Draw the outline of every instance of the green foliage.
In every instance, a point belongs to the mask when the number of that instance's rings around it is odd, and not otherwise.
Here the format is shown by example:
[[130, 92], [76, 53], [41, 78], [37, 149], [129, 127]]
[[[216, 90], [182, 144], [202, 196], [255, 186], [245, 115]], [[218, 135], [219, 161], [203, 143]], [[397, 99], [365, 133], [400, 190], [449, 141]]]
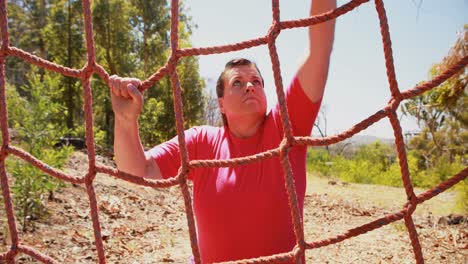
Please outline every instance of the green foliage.
[[[468, 107], [468, 97], [466, 90], [468, 83], [468, 71], [462, 69], [436, 88], [429, 91], [404, 103], [402, 109], [404, 114], [417, 119], [421, 133], [409, 140], [409, 146], [414, 152], [414, 156], [417, 160], [418, 172], [414, 174], [414, 180], [421, 186], [428, 187], [445, 180], [467, 166], [466, 153], [468, 146]], [[468, 39], [468, 27], [466, 24], [464, 30], [454, 45], [443, 60], [432, 67], [430, 71], [430, 77], [433, 78], [442, 73], [468, 54], [466, 47]], [[466, 197], [466, 188], [460, 188], [461, 196]], [[459, 207], [467, 207], [462, 203]]]
[[[79, 0], [54, 0], [48, 11], [49, 13], [46, 20], [48, 24], [41, 31], [45, 41], [45, 46], [49, 60], [64, 66], [75, 68], [81, 68], [85, 62], [84, 31], [83, 25], [82, 2]], [[60, 76], [61, 81], [57, 83], [61, 91], [59, 99], [61, 103], [65, 105], [65, 119], [67, 127], [70, 131], [70, 133], [74, 134], [77, 124], [83, 124], [83, 111], [81, 106], [83, 102], [81, 94], [81, 83], [79, 79], [64, 76]]]
[[[115, 74], [122, 76], [131, 76], [143, 79], [147, 78], [166, 62], [169, 55], [170, 45], [169, 37], [170, 23], [169, 15], [170, 11], [166, 0], [151, 1], [147, 0], [133, 0], [129, 2], [121, 0], [100, 0], [93, 3], [94, 29], [96, 34], [97, 58], [99, 63], [109, 70], [110, 75]], [[172, 138], [176, 133], [173, 97], [171, 83], [167, 77], [161, 80], [144, 93], [145, 103], [140, 122], [141, 126], [140, 135], [144, 145], [153, 145]], [[195, 125], [200, 124], [203, 117], [204, 103], [202, 91], [205, 83], [198, 73], [198, 60], [193, 57], [181, 59], [177, 68], [183, 99], [183, 109], [186, 128]], [[96, 130], [105, 132], [105, 145], [112, 146], [113, 134], [113, 115], [111, 107], [108, 88], [100, 81], [93, 81], [94, 91]], [[191, 24], [190, 17], [185, 15], [185, 10], [181, 6], [179, 30], [180, 47], [190, 47]], [[151, 124], [146, 124], [147, 120]]]
[[468, 213], [468, 180], [466, 179], [463, 181], [462, 181], [455, 185], [455, 189], [457, 190], [457, 201], [456, 208], [461, 211], [466, 213], [467, 211]]
[[[111, 75], [115, 74], [126, 77], [147, 78], [165, 64], [170, 54], [170, 7], [167, 0], [98, 0], [92, 2], [93, 27], [97, 62], [105, 68]], [[68, 67], [82, 68], [86, 62], [83, 16], [80, 0], [21, 0], [8, 2], [10, 43], [40, 57]], [[174, 136], [176, 132], [172, 90], [169, 78], [164, 78], [145, 92], [145, 102], [157, 100], [158, 111], [154, 111], [154, 105], [145, 106], [142, 120], [158, 120], [151, 129], [144, 127], [141, 137], [148, 141], [144, 144], [157, 144]], [[183, 94], [183, 107], [186, 128], [200, 124], [203, 119], [203, 114], [205, 101], [202, 93], [205, 83], [198, 73], [198, 60], [194, 57], [182, 59], [179, 63], [177, 69]], [[59, 121], [65, 123], [68, 130], [68, 135], [84, 137], [84, 124], [82, 86], [79, 79], [62, 76], [50, 88], [60, 90], [51, 100], [63, 106], [63, 118]], [[92, 80], [94, 106], [95, 134], [98, 144], [105, 148], [113, 145], [113, 115], [108, 88], [99, 78]], [[15, 86], [20, 95], [30, 99], [29, 90], [19, 88], [25, 85], [31, 86], [27, 73], [31, 71], [31, 65], [13, 57], [7, 61], [6, 73], [8, 82]], [[190, 38], [193, 25], [191, 19], [187, 14], [182, 1], [179, 12], [179, 48], [191, 47]], [[35, 72], [42, 78], [51, 72], [41, 69]]]
[[[468, 84], [468, 71], [462, 70], [436, 88], [429, 91], [404, 103], [402, 110], [405, 115], [416, 118], [421, 129], [421, 133], [410, 140], [409, 145], [410, 148], [418, 151], [419, 165], [421, 169], [430, 169], [435, 166], [440, 166], [440, 159], [452, 164], [457, 157], [462, 157], [462, 162], [466, 162], [465, 155], [468, 148], [468, 114], [466, 110], [468, 107], [468, 96], [466, 92], [466, 88]], [[443, 59], [440, 63], [434, 65], [430, 71], [430, 77], [434, 78], [452, 65], [464, 56], [468, 55], [466, 48], [466, 42], [468, 39], [468, 27], [465, 27], [464, 32], [449, 52], [448, 56]]]
[[395, 154], [391, 147], [378, 141], [371, 144], [360, 146], [351, 159], [348, 159], [341, 155], [333, 156], [323, 149], [317, 150], [310, 150], [308, 154], [308, 163], [311, 170], [317, 171], [324, 176], [337, 176], [343, 180], [351, 182], [364, 183], [376, 183], [382, 177], [381, 174], [389, 169], [394, 159]]
[[163, 102], [159, 101], [154, 98], [149, 98], [145, 103], [145, 110], [140, 117], [139, 124], [141, 141], [147, 143], [143, 146], [146, 148], [151, 148], [151, 142], [160, 142], [164, 136], [162, 131], [155, 131], [155, 124], [159, 124], [159, 116], [151, 113], [157, 113], [163, 110]]
[[[402, 187], [403, 184], [400, 164], [395, 152], [390, 146], [378, 142], [371, 144], [360, 146], [352, 156], [348, 158], [342, 155], [329, 155], [325, 149], [309, 148], [307, 159], [307, 168], [309, 173], [315, 173], [320, 176], [329, 177], [335, 177], [347, 182], [385, 185], [397, 187]], [[449, 161], [447, 157], [441, 157], [437, 161], [431, 168], [427, 169], [421, 168], [419, 160], [419, 152], [416, 150], [407, 151], [407, 158], [409, 173], [414, 187], [431, 188], [455, 175], [465, 168], [461, 156], [456, 157], [453, 161]], [[459, 201], [457, 205], [458, 209], [467, 212], [468, 209], [466, 199], [468, 195], [467, 191], [466, 180], [458, 184], [456, 188]]]
[[[7, 62], [6, 72], [8, 88], [9, 127], [13, 129], [17, 135], [15, 143], [39, 159], [59, 169], [72, 149], [53, 149], [56, 140], [65, 135], [84, 137], [82, 85], [79, 79], [63, 76], [41, 68], [37, 69], [29, 63], [11, 56]], [[168, 60], [170, 46], [169, 35], [170, 25], [168, 0], [97, 0], [92, 3], [95, 45], [97, 62], [105, 68], [109, 73], [146, 79]], [[80, 0], [20, 0], [7, 2], [9, 16], [8, 25], [11, 45], [58, 64], [73, 68], [82, 68], [86, 61], [83, 16]], [[47, 193], [53, 193], [61, 184], [40, 171], [13, 158], [8, 158], [8, 172], [14, 176], [13, 187], [16, 207], [26, 228], [26, 219], [35, 219], [44, 215], [46, 211], [42, 204]], [[145, 107], [141, 117], [141, 136], [146, 146], [157, 144], [174, 136], [176, 131], [171, 83], [165, 78], [145, 92]], [[198, 60], [194, 57], [182, 59], [178, 65], [177, 70], [183, 95], [183, 108], [186, 127], [200, 124], [203, 118], [204, 104], [203, 94], [204, 80], [198, 75]], [[112, 146], [113, 132], [113, 118], [108, 87], [99, 79], [93, 77], [91, 85], [93, 90], [95, 135], [96, 144], [106, 147]], [[181, 2], [180, 8], [179, 27], [180, 48], [191, 47], [190, 38], [192, 23]]]
[[[142, 9], [133, 17], [134, 21], [138, 21], [135, 28], [139, 32], [138, 36], [142, 36], [137, 43], [141, 43], [137, 46], [138, 54], [138, 59], [143, 65], [137, 73], [143, 72], [144, 76], [147, 76], [165, 63], [169, 55], [169, 50], [170, 46], [169, 37], [170, 22], [169, 17], [169, 8], [166, 1], [154, 1], [150, 4], [145, 1], [134, 1], [139, 3], [135, 8], [141, 8], [147, 5], [148, 10], [143, 11]], [[166, 77], [161, 80], [148, 90], [145, 94], [145, 104], [142, 115], [140, 119], [140, 125], [149, 126], [142, 120], [152, 120], [150, 129], [140, 129], [140, 135], [144, 145], [154, 145], [168, 140], [176, 135], [176, 122], [174, 108], [174, 103], [172, 87], [170, 80]], [[184, 127], [188, 128], [202, 123], [205, 104], [203, 89], [205, 85], [204, 81], [199, 74], [198, 59], [194, 57], [181, 58], [177, 66], [177, 72], [182, 92], [182, 97], [184, 120]], [[185, 10], [181, 4], [179, 16], [179, 48], [191, 47], [189, 39], [191, 32], [192, 23], [189, 17], [185, 15]], [[153, 105], [145, 105], [151, 100]], [[154, 35], [155, 30], [159, 31], [158, 35]], [[156, 100], [157, 102], [157, 111], [155, 111]], [[155, 13], [161, 16], [154, 16]], [[150, 9], [152, 12], [148, 13]]]
[[[150, 75], [158, 68], [163, 66], [168, 56], [168, 49], [170, 45], [169, 33], [170, 29], [170, 12], [168, 4], [166, 0], [155, 0], [151, 1], [141, 0], [131, 0], [130, 24], [137, 34], [135, 35], [136, 39], [135, 48], [140, 66], [136, 75], [138, 77], [146, 77]], [[186, 39], [183, 35], [181, 39]]]
[[379, 140], [373, 143], [366, 145], [361, 145], [358, 150], [355, 159], [365, 161], [370, 161], [375, 166], [379, 168], [379, 170], [387, 170], [390, 164], [395, 156], [395, 152], [389, 145], [381, 143]]
[[[138, 65], [134, 50], [135, 37], [132, 33], [132, 28], [130, 22], [131, 5], [128, 1], [118, 0], [99, 0], [93, 2], [92, 8], [93, 20], [93, 29], [95, 34], [96, 54], [98, 63], [104, 67], [112, 75], [117, 74], [121, 76], [132, 76]], [[113, 115], [109, 90], [100, 79], [93, 82], [93, 93], [97, 130], [105, 131], [105, 145], [108, 146], [112, 145], [113, 135]]]
[[[59, 104], [53, 102], [53, 98], [61, 91], [47, 88], [52, 87], [57, 87], [53, 84], [58, 80], [59, 76], [51, 77], [46, 75], [42, 81], [36, 74], [30, 74], [29, 81], [31, 86], [22, 87], [29, 90], [30, 100], [21, 97], [15, 88], [7, 85], [7, 94], [9, 118], [9, 126], [16, 132], [19, 146], [37, 158], [56, 168], [61, 168], [73, 149], [69, 147], [54, 149], [53, 146], [61, 136], [67, 131], [60, 121], [63, 117], [63, 107]], [[63, 185], [61, 181], [51, 177], [31, 165], [14, 158], [8, 158], [6, 163], [8, 173], [14, 177], [12, 189], [13, 199], [18, 216], [22, 219], [23, 231], [27, 228], [29, 221], [46, 216], [47, 210], [44, 204], [46, 198]]]
[[[389, 166], [388, 170], [384, 171], [382, 171], [376, 175], [376, 177], [374, 180], [375, 183], [378, 184], [397, 187], [401, 187], [403, 186], [401, 174], [401, 169], [398, 162], [395, 162]], [[411, 172], [411, 162], [412, 158], [408, 157], [408, 162]], [[410, 176], [413, 175], [410, 171]]]
[[[8, 26], [10, 38], [10, 45], [20, 47], [20, 48], [43, 58], [47, 58], [45, 50], [43, 35], [41, 34], [41, 30], [46, 25], [47, 9], [46, 2], [41, 0], [19, 0], [17, 1], [8, 1], [7, 5], [8, 11]], [[8, 82], [18, 87], [20, 87], [27, 84], [26, 74], [31, 68], [29, 63], [26, 63], [22, 60], [10, 57], [12, 59], [7, 60], [6, 74]], [[39, 74], [43, 74], [42, 70]]]
[[315, 172], [319, 174], [321, 176], [330, 177], [328, 176], [333, 176], [332, 173], [332, 160], [334, 160], [325, 149], [317, 148], [310, 148], [307, 154], [307, 171], [310, 172]]
[[376, 183], [377, 176], [381, 173], [381, 167], [377, 164], [373, 164], [370, 160], [360, 159], [354, 159], [350, 160], [342, 157], [338, 157], [332, 164], [332, 170], [334, 174], [344, 181], [349, 182], [363, 183], [367, 184]]

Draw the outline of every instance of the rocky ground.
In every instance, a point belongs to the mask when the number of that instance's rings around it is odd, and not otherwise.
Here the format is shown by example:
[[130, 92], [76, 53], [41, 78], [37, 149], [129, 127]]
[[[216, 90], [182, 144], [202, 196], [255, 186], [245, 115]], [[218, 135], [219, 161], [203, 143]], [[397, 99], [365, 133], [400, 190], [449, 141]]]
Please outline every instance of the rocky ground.
[[[186, 217], [182, 197], [178, 188], [154, 189], [139, 186], [101, 174], [96, 177], [95, 184], [100, 210], [100, 219], [103, 231], [104, 242], [108, 263], [186, 263], [191, 253]], [[404, 199], [404, 193], [401, 189], [381, 186], [375, 188], [337, 182], [328, 182], [314, 178], [310, 180], [305, 202], [304, 223], [306, 241], [310, 242], [323, 239], [340, 234], [351, 228], [361, 225], [399, 209], [403, 203], [390, 198], [390, 203], [376, 202], [374, 198], [386, 193], [396, 192]], [[89, 211], [88, 197], [83, 186], [69, 185], [56, 194], [54, 200], [48, 202], [51, 214], [48, 219], [36, 223], [34, 229], [20, 234], [22, 243], [33, 247], [63, 263], [96, 263], [97, 257]], [[403, 220], [332, 246], [307, 251], [307, 263], [415, 263], [409, 238]], [[449, 218], [433, 213], [431, 208], [438, 208], [436, 204], [431, 207], [416, 211], [414, 217], [426, 263], [468, 263], [468, 223], [449, 224]], [[66, 171], [80, 175], [86, 170], [86, 155], [77, 151], [69, 162]], [[0, 252], [4, 252], [10, 246], [3, 210], [0, 210]], [[37, 263], [28, 256], [21, 255], [17, 257], [18, 263]], [[453, 203], [453, 193], [443, 194], [441, 203]], [[99, 162], [111, 165], [111, 162], [100, 158]]]

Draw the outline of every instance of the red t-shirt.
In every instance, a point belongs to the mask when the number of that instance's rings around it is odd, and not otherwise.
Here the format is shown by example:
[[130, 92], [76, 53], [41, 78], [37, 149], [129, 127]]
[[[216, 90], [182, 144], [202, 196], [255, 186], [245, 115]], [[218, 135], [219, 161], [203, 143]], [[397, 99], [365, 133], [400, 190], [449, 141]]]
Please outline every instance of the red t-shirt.
[[[230, 168], [197, 168], [190, 171], [189, 177], [193, 182], [193, 200], [201, 258], [203, 263], [230, 261], [271, 255], [291, 251], [296, 242], [282, 168], [279, 157]], [[279, 112], [279, 105], [276, 105], [266, 117], [263, 125], [254, 136], [246, 139], [235, 138], [226, 127], [199, 126], [185, 131], [185, 137], [190, 160], [227, 159], [246, 156], [277, 148], [283, 137], [283, 128]], [[309, 136], [321, 102], [312, 103], [302, 89], [296, 76], [286, 92], [286, 99], [294, 136]], [[173, 139], [157, 146], [149, 151], [159, 166], [164, 178], [175, 176], [180, 165], [177, 137]], [[306, 184], [306, 146], [294, 146], [289, 153], [289, 158], [293, 171], [301, 216], [302, 216]]]

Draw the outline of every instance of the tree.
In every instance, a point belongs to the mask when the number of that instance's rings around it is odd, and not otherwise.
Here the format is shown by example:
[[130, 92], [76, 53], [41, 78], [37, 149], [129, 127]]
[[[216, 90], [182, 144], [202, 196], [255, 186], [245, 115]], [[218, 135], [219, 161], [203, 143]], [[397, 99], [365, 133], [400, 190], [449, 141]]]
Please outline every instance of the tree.
[[[170, 47], [169, 35], [170, 31], [170, 10], [167, 0], [134, 0], [130, 1], [118, 0], [95, 0], [92, 5], [96, 55], [97, 62], [105, 68], [110, 75], [130, 76], [145, 79], [165, 64], [169, 55]], [[81, 1], [77, 0], [16, 0], [8, 3], [11, 44], [58, 64], [74, 68], [80, 68], [84, 65], [86, 57], [83, 32], [84, 28]], [[167, 77], [159, 81], [144, 94], [146, 103], [141, 118], [150, 122], [141, 132], [142, 139], [150, 144], [157, 144], [176, 135], [173, 97], [171, 83]], [[198, 61], [196, 57], [182, 58], [178, 64], [177, 69], [182, 90], [185, 127], [197, 125], [202, 121], [205, 101], [203, 95], [204, 81], [198, 74]], [[80, 136], [84, 135], [83, 116], [81, 91], [82, 87], [80, 79], [61, 76], [59, 81], [50, 84], [55, 86], [49, 88], [61, 91], [51, 97], [52, 102], [65, 106], [62, 117], [58, 122], [65, 122], [69, 133]], [[113, 139], [113, 116], [108, 88], [101, 79], [92, 78], [96, 131], [95, 136], [98, 143], [111, 147]], [[13, 84], [22, 96], [30, 97], [30, 90], [18, 88], [25, 86], [31, 87], [28, 74], [31, 70], [31, 65], [19, 59], [13, 58], [7, 61], [7, 75], [8, 83]], [[183, 48], [192, 46], [189, 39], [193, 25], [190, 17], [186, 13], [182, 2], [179, 12], [179, 46]], [[41, 68], [34, 73], [41, 75], [39, 79], [52, 78], [53, 72]]]
[[[116, 74], [122, 76], [132, 76], [143, 79], [148, 77], [166, 62], [169, 55], [170, 46], [169, 39], [170, 21], [169, 16], [170, 10], [166, 0], [151, 1], [147, 0], [134, 0], [129, 3], [122, 0], [100, 0], [95, 3], [93, 10], [95, 24], [96, 40], [98, 47], [98, 62], [108, 69], [110, 74]], [[145, 102], [141, 120], [149, 123], [141, 126], [140, 135], [144, 144], [148, 146], [156, 144], [169, 139], [176, 134], [172, 87], [168, 77], [162, 79], [144, 93]], [[185, 127], [201, 124], [204, 103], [202, 91], [204, 83], [198, 72], [198, 62], [195, 57], [180, 59], [177, 69], [182, 90]], [[96, 104], [96, 122], [106, 134], [105, 145], [111, 145], [113, 137], [113, 117], [108, 90], [99, 80], [92, 84], [96, 86], [95, 101], [105, 101], [104, 106]], [[191, 22], [190, 18], [184, 14], [185, 10], [181, 4], [179, 22], [179, 47], [190, 47]]]
[[[137, 76], [147, 77], [154, 72], [166, 62], [169, 55], [170, 45], [169, 33], [170, 27], [170, 10], [166, 0], [151, 1], [143, 0], [134, 0], [134, 14], [132, 18], [134, 29], [138, 34], [136, 49], [140, 69], [136, 72]], [[145, 100], [151, 104], [145, 104], [141, 120], [152, 120], [152, 124], [144, 125], [140, 132], [143, 143], [147, 146], [160, 143], [174, 137], [176, 132], [173, 94], [170, 79], [166, 77], [158, 82], [145, 92]], [[183, 109], [185, 124], [185, 128], [201, 124], [203, 119], [204, 99], [203, 90], [205, 83], [199, 74], [198, 61], [194, 56], [179, 60], [177, 71], [182, 91]], [[191, 17], [187, 16], [182, 2], [179, 9], [179, 48], [192, 47], [189, 38], [192, 31]]]
[[[130, 18], [131, 6], [129, 2], [121, 0], [99, 0], [94, 2], [92, 8], [97, 58], [99, 64], [103, 65], [108, 71], [110, 75], [117, 74], [123, 76], [131, 76], [137, 66], [135, 57], [133, 44], [135, 40], [130, 23]], [[96, 123], [99, 129], [105, 131], [105, 145], [111, 145], [113, 140], [113, 113], [108, 89], [100, 79], [96, 79], [93, 83]]]
[[[57, 0], [51, 2], [49, 13], [47, 26], [42, 31], [42, 35], [47, 36], [46, 47], [50, 60], [61, 65], [73, 68], [81, 68], [84, 63], [85, 54], [83, 34], [83, 17], [81, 4], [81, 0]], [[62, 76], [57, 88], [63, 91], [59, 97], [60, 101], [65, 103], [66, 109], [65, 113], [67, 128], [71, 131], [75, 130], [76, 125], [83, 123], [81, 88], [81, 83], [78, 79], [65, 76]]]
[[[70, 67], [80, 68], [84, 62], [83, 27], [81, 1], [73, 0], [31, 0], [27, 1], [13, 1], [8, 3], [9, 17], [9, 29], [11, 45], [16, 46], [47, 60]], [[63, 92], [54, 95], [53, 101], [66, 104], [65, 119], [68, 129], [73, 129], [76, 125], [76, 117], [82, 116], [80, 91], [81, 86], [79, 80], [70, 77], [62, 76], [60, 81], [52, 84], [58, 86], [53, 89], [59, 89]], [[31, 65], [19, 59], [13, 58], [8, 63], [6, 69], [8, 82], [19, 88], [29, 84], [28, 72], [32, 70]], [[42, 80], [51, 72], [40, 68], [36, 73], [40, 75]], [[17, 89], [24, 96], [29, 96], [29, 90]], [[82, 123], [82, 119], [77, 121]]]
[[[323, 138], [327, 137], [327, 118], [326, 113], [327, 115], [326, 107], [324, 104], [320, 109], [320, 110], [313, 125], [318, 131], [321, 137]], [[325, 148], [327, 152], [330, 156], [330, 153], [331, 155], [329, 145], [326, 145]]]
[[[9, 14], [8, 26], [10, 38], [10, 45], [18, 47], [42, 58], [48, 59], [45, 46], [45, 40], [40, 32], [46, 25], [46, 18], [48, 14], [48, 2], [45, 0], [16, 0], [7, 2]], [[31, 70], [30, 65], [21, 60], [13, 57], [11, 60], [7, 60], [6, 74], [8, 82], [18, 87], [27, 84], [26, 73]], [[42, 76], [44, 74], [44, 70], [40, 69], [38, 73]], [[20, 91], [24, 93], [28, 91]]]
[[211, 89], [209, 92], [206, 92], [205, 97], [205, 104], [204, 119], [206, 123], [206, 124], [214, 126], [219, 126], [223, 125], [222, 120], [221, 114], [219, 108], [218, 99], [217, 97]]
[[[468, 72], [466, 68], [461, 70], [438, 87], [406, 102], [403, 106], [403, 113], [416, 118], [421, 129], [421, 134], [411, 139], [409, 144], [420, 156], [420, 167], [426, 169], [431, 168], [436, 164], [438, 159], [445, 158], [450, 162], [455, 162], [458, 156], [464, 164], [466, 163], [465, 156], [468, 145], [468, 133], [467, 129], [468, 123], [468, 114], [466, 110], [468, 106], [468, 98], [466, 92], [468, 81]], [[465, 26], [464, 30], [445, 58], [440, 63], [436, 64], [431, 68], [430, 73], [431, 77], [436, 76], [468, 54], [466, 47], [468, 40], [468, 26]]]
[[[438, 87], [410, 100], [403, 105], [403, 113], [417, 118], [421, 130], [421, 134], [411, 139], [409, 144], [418, 160], [418, 167], [421, 172], [416, 175], [420, 183], [431, 183], [431, 186], [447, 179], [467, 166], [466, 153], [468, 146], [468, 114], [466, 110], [468, 106], [467, 86], [468, 82], [468, 71], [466, 66]], [[447, 69], [462, 58], [468, 55], [468, 25], [465, 25], [464, 29], [446, 57], [439, 63], [434, 65], [430, 72], [431, 76], [435, 76]], [[468, 195], [467, 181], [465, 180], [455, 185], [458, 190], [458, 205], [464, 212], [468, 211], [467, 203]]]
[[132, 10], [130, 14], [130, 22], [135, 32], [139, 32], [136, 36], [137, 40], [136, 47], [136, 51], [139, 62], [141, 66], [135, 76], [142, 78], [149, 76], [157, 69], [163, 65], [167, 59], [168, 55], [168, 50], [170, 46], [169, 32], [170, 28], [170, 11], [166, 0], [156, 0], [152, 1], [142, 0], [132, 0]]

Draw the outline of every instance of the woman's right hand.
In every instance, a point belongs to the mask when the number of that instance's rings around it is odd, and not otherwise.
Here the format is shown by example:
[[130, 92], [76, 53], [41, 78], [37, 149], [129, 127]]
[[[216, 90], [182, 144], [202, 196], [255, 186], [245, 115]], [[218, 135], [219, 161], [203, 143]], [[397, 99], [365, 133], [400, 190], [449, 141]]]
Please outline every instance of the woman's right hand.
[[141, 85], [141, 81], [136, 78], [123, 78], [116, 75], [112, 75], [109, 79], [109, 84], [111, 92], [112, 103], [112, 107], [116, 118], [119, 118], [130, 122], [137, 121], [142, 110], [143, 102], [143, 95], [138, 89]]

